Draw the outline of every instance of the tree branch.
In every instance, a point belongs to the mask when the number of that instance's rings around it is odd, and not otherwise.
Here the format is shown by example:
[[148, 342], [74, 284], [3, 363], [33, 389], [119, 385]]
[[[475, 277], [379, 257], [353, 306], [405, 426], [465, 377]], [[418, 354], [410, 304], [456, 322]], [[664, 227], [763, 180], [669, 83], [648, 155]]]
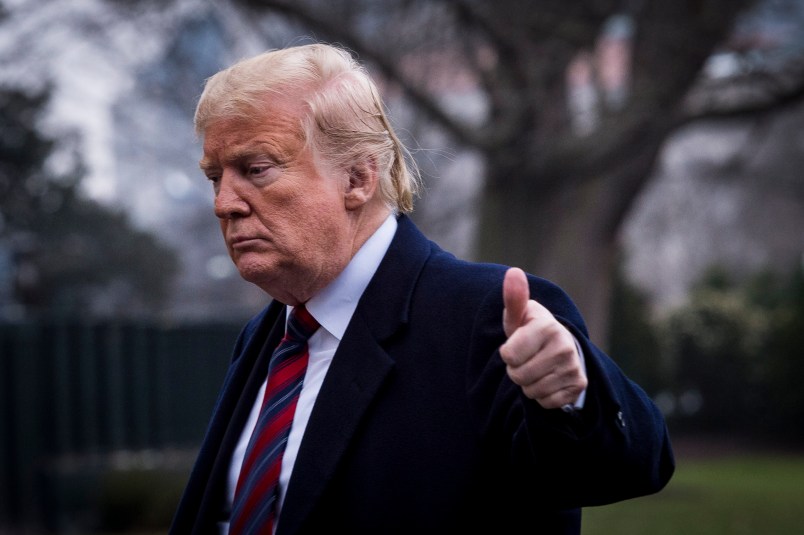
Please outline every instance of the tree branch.
[[780, 68], [773, 70], [766, 69], [750, 71], [736, 76], [716, 79], [703, 79], [692, 90], [683, 103], [683, 123], [709, 118], [747, 117], [800, 103], [804, 97], [804, 55], [793, 59]]
[[483, 137], [476, 129], [449, 114], [436, 102], [435, 98], [409, 79], [405, 75], [398, 67], [398, 61], [380, 52], [383, 48], [364, 41], [360, 36], [332, 20], [328, 19], [319, 12], [308, 8], [300, 3], [289, 0], [241, 0], [242, 4], [259, 9], [271, 10], [294, 18], [301, 22], [326, 34], [335, 41], [346, 43], [357, 55], [371, 62], [385, 78], [398, 85], [413, 102], [416, 107], [424, 112], [461, 143], [475, 147], [482, 147], [486, 144]]

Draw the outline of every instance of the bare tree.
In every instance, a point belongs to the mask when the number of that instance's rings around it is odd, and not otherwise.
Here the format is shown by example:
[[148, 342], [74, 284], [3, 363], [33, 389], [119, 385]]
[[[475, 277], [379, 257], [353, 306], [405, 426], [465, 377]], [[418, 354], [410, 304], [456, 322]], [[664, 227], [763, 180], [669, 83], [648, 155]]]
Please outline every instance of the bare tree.
[[[576, 299], [597, 339], [605, 339], [612, 269], [618, 247], [618, 230], [639, 192], [648, 180], [658, 152], [668, 134], [685, 119], [685, 98], [695, 83], [708, 57], [727, 38], [737, 17], [753, 0], [626, 1], [610, 0], [544, 0], [532, 3], [526, 0], [384, 1], [366, 0], [336, 1], [240, 0], [248, 8], [285, 14], [312, 31], [314, 37], [347, 45], [405, 94], [409, 100], [462, 146], [484, 155], [485, 183], [480, 211], [478, 259], [515, 264], [560, 283]], [[588, 57], [593, 85], [606, 91], [605, 62], [594, 61], [604, 29], [619, 15], [634, 29], [629, 37], [625, 84], [596, 106], [594, 127], [579, 131], [574, 120], [567, 75], [581, 58]], [[455, 84], [467, 79], [482, 96], [486, 108], [482, 116], [469, 117], [451, 108], [439, 83], [446, 79]]]

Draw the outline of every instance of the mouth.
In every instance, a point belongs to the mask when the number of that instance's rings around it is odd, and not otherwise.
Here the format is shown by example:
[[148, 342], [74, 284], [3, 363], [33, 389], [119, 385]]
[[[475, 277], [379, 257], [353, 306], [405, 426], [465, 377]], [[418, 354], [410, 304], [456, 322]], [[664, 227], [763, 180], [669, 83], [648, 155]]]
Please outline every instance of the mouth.
[[236, 236], [229, 240], [230, 247], [234, 250], [240, 250], [249, 249], [254, 247], [258, 245], [262, 240], [261, 238], [246, 236]]

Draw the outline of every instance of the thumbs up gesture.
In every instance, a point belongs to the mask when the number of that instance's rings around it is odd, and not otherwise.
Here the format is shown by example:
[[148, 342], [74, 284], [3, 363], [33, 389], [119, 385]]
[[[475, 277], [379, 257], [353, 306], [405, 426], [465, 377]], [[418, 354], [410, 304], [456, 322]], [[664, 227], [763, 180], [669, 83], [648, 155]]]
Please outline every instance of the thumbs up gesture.
[[504, 309], [503, 325], [507, 340], [500, 348], [500, 354], [507, 367], [507, 372], [511, 380], [521, 387], [527, 397], [535, 400], [546, 409], [558, 408], [575, 402], [588, 385], [573, 336], [545, 307], [530, 298], [529, 287], [525, 273], [520, 268], [510, 268], [506, 273], [503, 286]]

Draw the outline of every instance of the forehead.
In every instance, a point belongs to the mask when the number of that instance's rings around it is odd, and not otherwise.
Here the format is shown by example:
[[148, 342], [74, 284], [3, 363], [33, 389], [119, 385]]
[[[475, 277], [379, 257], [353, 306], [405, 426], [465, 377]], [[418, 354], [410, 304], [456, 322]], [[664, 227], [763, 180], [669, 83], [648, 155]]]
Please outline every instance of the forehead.
[[240, 152], [256, 145], [269, 145], [275, 152], [295, 152], [304, 142], [304, 131], [302, 126], [303, 108], [299, 106], [289, 106], [278, 103], [248, 117], [242, 116], [223, 117], [210, 122], [203, 133], [203, 146], [204, 158], [201, 163], [222, 159], [235, 152]]

